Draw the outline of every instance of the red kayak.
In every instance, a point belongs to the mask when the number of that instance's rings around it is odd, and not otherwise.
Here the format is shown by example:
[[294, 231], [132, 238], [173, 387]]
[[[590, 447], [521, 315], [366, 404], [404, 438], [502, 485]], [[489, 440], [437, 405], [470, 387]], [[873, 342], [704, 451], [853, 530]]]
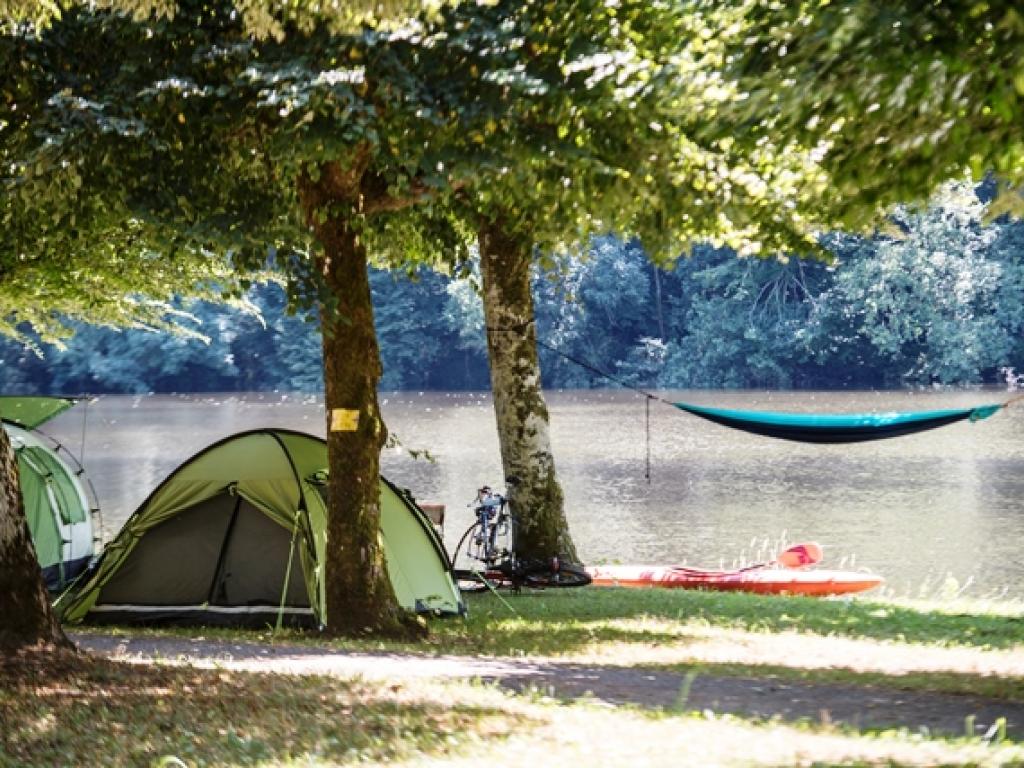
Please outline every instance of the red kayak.
[[871, 574], [855, 572], [811, 569], [803, 570], [767, 566], [731, 571], [694, 569], [685, 567], [611, 565], [587, 567], [595, 586], [648, 587], [699, 589], [722, 591], [742, 591], [763, 594], [778, 594], [824, 596], [856, 593], [877, 587], [884, 582], [882, 578]]

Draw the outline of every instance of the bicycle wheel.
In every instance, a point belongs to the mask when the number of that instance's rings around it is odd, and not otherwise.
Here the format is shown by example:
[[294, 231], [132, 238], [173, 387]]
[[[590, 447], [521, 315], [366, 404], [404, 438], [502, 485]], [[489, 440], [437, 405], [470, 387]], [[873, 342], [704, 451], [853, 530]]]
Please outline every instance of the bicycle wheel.
[[524, 576], [524, 581], [527, 586], [534, 588], [547, 588], [580, 587], [592, 583], [592, 578], [583, 567], [578, 565], [561, 563], [556, 571], [547, 566], [542, 570], [534, 570]]
[[467, 529], [459, 540], [453, 552], [452, 559], [453, 564], [457, 561], [465, 546], [465, 554], [471, 561], [475, 560], [479, 561], [483, 560], [485, 537], [482, 531], [481, 524], [478, 522], [473, 524]]
[[[452, 563], [458, 560], [460, 553], [464, 553], [471, 563], [476, 561], [482, 564], [485, 560], [488, 542], [487, 537], [480, 523], [476, 522], [467, 529], [459, 540], [453, 552]], [[475, 568], [463, 569], [454, 568], [453, 571], [458, 588], [465, 593], [474, 593], [488, 591], [500, 586], [500, 582], [494, 580], [489, 572], [479, 570]]]

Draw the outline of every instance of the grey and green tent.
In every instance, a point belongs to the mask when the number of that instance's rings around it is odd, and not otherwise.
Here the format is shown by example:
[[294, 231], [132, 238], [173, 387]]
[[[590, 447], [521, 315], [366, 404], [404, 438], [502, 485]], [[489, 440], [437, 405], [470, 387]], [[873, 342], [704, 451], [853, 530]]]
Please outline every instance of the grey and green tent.
[[75, 458], [58, 444], [36, 430], [40, 425], [73, 405], [75, 401], [67, 398], [1, 396], [0, 401], [0, 419], [10, 438], [17, 458], [21, 491], [30, 532], [47, 587], [52, 591], [61, 591], [89, 564], [95, 552], [94, 506], [86, 489], [83, 470]]
[[[207, 624], [258, 626], [280, 623], [296, 626], [326, 625], [325, 582], [327, 448], [323, 439], [284, 429], [261, 429], [233, 435], [203, 450], [176, 469], [135, 512], [105, 550], [95, 569], [60, 607], [65, 622]], [[411, 611], [458, 615], [465, 610], [447, 554], [427, 518], [409, 497], [382, 478], [380, 483], [382, 535], [389, 574], [399, 603]], [[334, 478], [339, 490], [344, 493], [344, 478]]]

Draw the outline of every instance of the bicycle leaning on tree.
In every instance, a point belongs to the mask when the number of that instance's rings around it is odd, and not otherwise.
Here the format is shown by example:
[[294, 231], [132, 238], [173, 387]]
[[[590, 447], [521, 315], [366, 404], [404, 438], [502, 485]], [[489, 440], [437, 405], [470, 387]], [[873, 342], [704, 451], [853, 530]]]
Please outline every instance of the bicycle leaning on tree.
[[499, 494], [488, 486], [479, 487], [475, 499], [468, 505], [474, 508], [475, 521], [461, 537], [454, 551], [453, 562], [457, 562], [461, 553], [470, 561], [470, 567], [454, 571], [461, 590], [469, 592], [506, 587], [519, 591], [524, 585], [533, 588], [585, 586], [591, 582], [591, 577], [581, 566], [565, 562], [556, 556], [547, 559], [525, 558], [520, 556], [516, 549], [518, 522], [511, 510], [508, 494], [514, 490], [517, 479], [509, 476], [506, 480], [506, 495]]

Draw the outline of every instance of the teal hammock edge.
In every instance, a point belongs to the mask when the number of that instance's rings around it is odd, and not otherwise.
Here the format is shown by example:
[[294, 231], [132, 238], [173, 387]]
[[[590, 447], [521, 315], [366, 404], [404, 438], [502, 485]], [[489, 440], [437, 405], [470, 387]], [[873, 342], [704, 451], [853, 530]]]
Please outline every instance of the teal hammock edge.
[[1004, 407], [1004, 404], [993, 404], [964, 409], [951, 409], [915, 412], [858, 413], [846, 414], [810, 414], [722, 409], [675, 402], [674, 407], [725, 426], [765, 436], [802, 442], [829, 443], [857, 442], [895, 437], [935, 428], [963, 420], [978, 421], [989, 417]]

